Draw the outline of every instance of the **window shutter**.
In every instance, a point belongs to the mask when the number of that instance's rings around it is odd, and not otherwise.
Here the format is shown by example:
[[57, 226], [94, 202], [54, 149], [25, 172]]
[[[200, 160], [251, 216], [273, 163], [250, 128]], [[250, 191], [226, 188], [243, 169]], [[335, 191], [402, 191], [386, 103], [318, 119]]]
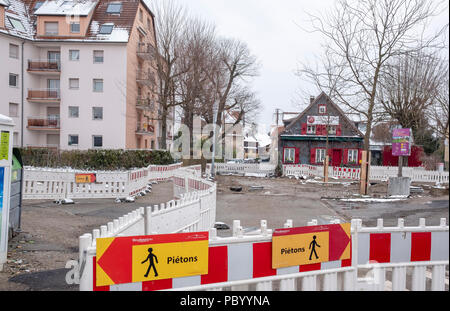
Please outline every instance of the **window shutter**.
[[316, 156], [316, 149], [318, 148], [311, 148], [311, 153], [310, 164], [316, 164], [316, 160], [315, 162]]
[[336, 136], [341, 136], [342, 134], [341, 124], [340, 123], [337, 127], [336, 132]]
[[302, 123], [301, 126], [301, 135], [306, 135], [307, 131], [307, 123]]
[[295, 148], [295, 159], [294, 163], [297, 164], [301, 163], [300, 162], [299, 156], [300, 154], [300, 150], [299, 148]]
[[348, 164], [348, 149], [344, 149], [343, 154], [343, 164]]
[[362, 162], [362, 151], [364, 150], [360, 149], [358, 151], [358, 165], [360, 166]]

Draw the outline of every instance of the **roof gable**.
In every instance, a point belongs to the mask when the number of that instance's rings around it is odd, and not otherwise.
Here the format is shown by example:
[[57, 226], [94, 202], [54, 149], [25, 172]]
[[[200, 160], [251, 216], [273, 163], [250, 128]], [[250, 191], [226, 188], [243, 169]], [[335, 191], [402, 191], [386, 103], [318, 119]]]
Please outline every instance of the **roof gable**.
[[322, 101], [326, 101], [326, 103], [332, 106], [338, 113], [340, 118], [342, 118], [343, 122], [347, 123], [352, 130], [360, 137], [364, 137], [364, 135], [347, 116], [338, 105], [336, 105], [324, 92], [320, 92], [322, 93], [314, 99], [307, 108], [296, 117], [290, 120], [288, 120], [289, 124], [287, 124], [285, 128], [284, 133], [288, 131], [292, 128], [310, 112], [313, 108], [318, 106]]

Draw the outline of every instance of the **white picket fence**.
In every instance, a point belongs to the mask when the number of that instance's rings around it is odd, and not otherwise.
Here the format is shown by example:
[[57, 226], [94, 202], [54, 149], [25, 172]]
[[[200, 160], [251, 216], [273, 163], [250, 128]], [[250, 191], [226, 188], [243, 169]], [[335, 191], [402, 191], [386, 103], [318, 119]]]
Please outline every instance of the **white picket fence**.
[[[93, 258], [96, 254], [96, 239], [108, 237], [139, 236], [144, 235], [189, 232], [207, 231], [212, 228], [215, 222], [216, 212], [216, 184], [200, 177], [199, 169], [195, 167], [179, 168], [175, 169], [153, 169], [153, 172], [162, 172], [167, 177], [163, 178], [157, 173], [151, 176], [159, 180], [177, 178], [185, 180], [187, 184], [193, 186], [186, 188], [189, 192], [179, 193], [178, 199], [152, 206], [142, 207], [102, 226], [98, 229], [94, 229], [91, 234], [90, 232], [79, 237], [79, 277], [80, 290], [92, 290], [93, 278], [93, 271], [91, 268], [93, 264]], [[175, 183], [173, 187], [178, 187]]]
[[[429, 171], [419, 167], [403, 167], [403, 177], [410, 177], [412, 182], [448, 183], [449, 183], [449, 172]], [[299, 164], [295, 165], [283, 165], [283, 176], [294, 176], [298, 177], [302, 176], [317, 177], [324, 177], [324, 171], [323, 166], [319, 166], [304, 164]], [[358, 180], [360, 178], [361, 168], [356, 168], [334, 167], [330, 166], [328, 172], [329, 178]], [[369, 180], [384, 181], [389, 179], [389, 177], [396, 177], [398, 173], [398, 167], [371, 166], [369, 170]]]
[[223, 174], [231, 173], [236, 174], [241, 174], [245, 175], [247, 174], [251, 175], [252, 174], [256, 174], [268, 176], [274, 173], [276, 166], [268, 163], [215, 163], [215, 167], [216, 173]]

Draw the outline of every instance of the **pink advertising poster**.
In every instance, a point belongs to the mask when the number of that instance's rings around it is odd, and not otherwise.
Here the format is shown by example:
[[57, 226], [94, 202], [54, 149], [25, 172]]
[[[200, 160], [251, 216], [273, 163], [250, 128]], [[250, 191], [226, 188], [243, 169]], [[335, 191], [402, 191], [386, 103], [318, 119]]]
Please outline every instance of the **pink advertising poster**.
[[392, 151], [392, 155], [395, 156], [410, 156], [411, 152], [411, 129], [409, 128], [404, 128], [400, 129], [395, 129], [393, 130]]

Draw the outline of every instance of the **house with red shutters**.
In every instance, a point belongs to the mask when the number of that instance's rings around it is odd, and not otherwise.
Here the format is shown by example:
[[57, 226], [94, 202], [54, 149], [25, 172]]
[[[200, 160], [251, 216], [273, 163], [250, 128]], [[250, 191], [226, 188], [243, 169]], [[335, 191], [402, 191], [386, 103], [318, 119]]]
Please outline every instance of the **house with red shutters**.
[[297, 116], [287, 120], [283, 120], [285, 128], [280, 134], [278, 142], [279, 157], [282, 164], [302, 164], [323, 165], [327, 152], [329, 156], [329, 162], [331, 166], [344, 166], [351, 167], [360, 165], [361, 155], [363, 148], [364, 135], [346, 115], [323, 91], [318, 97], [311, 97], [310, 104], [304, 111]]

